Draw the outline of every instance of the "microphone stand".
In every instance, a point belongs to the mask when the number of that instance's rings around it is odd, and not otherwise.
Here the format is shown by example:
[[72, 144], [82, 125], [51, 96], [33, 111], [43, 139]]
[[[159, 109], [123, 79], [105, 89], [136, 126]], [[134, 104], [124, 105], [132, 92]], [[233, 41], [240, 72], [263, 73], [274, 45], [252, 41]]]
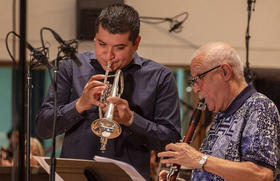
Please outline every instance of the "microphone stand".
[[[59, 53], [58, 51], [57, 57], [54, 61], [54, 65], [53, 67], [54, 73], [54, 77], [52, 80], [53, 87], [54, 91], [54, 103], [53, 124], [52, 141], [52, 151], [50, 161], [51, 161], [50, 168], [50, 174], [49, 181], [55, 181], [56, 160], [56, 154], [55, 156], [56, 150], [56, 128], [57, 110], [57, 99], [58, 95], [57, 88], [57, 76], [59, 72], [59, 68], [58, 64], [60, 60], [63, 60], [63, 58], [64, 57], [60, 56], [61, 51], [62, 53], [61, 48], [59, 48]], [[51, 74], [50, 75], [51, 77]]]
[[256, 0], [250, 0], [246, 1], [248, 2], [248, 13], [247, 26], [245, 39], [246, 53], [246, 59], [245, 76], [246, 80], [249, 84], [250, 83], [254, 80], [252, 72], [249, 67], [249, 41], [251, 37], [250, 36], [249, 31], [251, 15], [252, 10], [254, 11], [255, 9], [253, 5], [253, 10], [252, 8], [252, 4], [256, 5], [255, 4]]
[[32, 83], [31, 64], [31, 60], [30, 63], [27, 67], [27, 71], [26, 76], [27, 85], [26, 90], [27, 88], [26, 97], [27, 95], [26, 102], [27, 105], [26, 110], [26, 121], [27, 119], [26, 128], [26, 170], [26, 177], [27, 181], [31, 180], [30, 179], [30, 147], [31, 125], [30, 127], [31, 123], [30, 119], [31, 117], [31, 107], [32, 93], [31, 95], [32, 89]]
[[[56, 153], [56, 128], [57, 110], [57, 83], [58, 65], [58, 61], [62, 59], [63, 58], [59, 56], [61, 52], [59, 48], [58, 54], [57, 52], [57, 57], [54, 61], [54, 63], [52, 67], [54, 71], [54, 77], [52, 77], [51, 73], [50, 69], [51, 71], [50, 65], [48, 68], [49, 77], [50, 77], [54, 92], [54, 96], [53, 115], [53, 122], [52, 139], [52, 148], [50, 160], [50, 168], [49, 181], [55, 181], [56, 160], [55, 151]], [[43, 30], [52, 30], [48, 28], [41, 28], [40, 33], [42, 47], [44, 50], [45, 46], [45, 45], [43, 37]]]
[[19, 64], [18, 68], [19, 74], [23, 76], [19, 76], [20, 80], [18, 85], [19, 91], [17, 103], [19, 104], [17, 123], [18, 128], [16, 129], [19, 131], [18, 140], [18, 150], [17, 157], [18, 155], [17, 166], [17, 175], [16, 179], [19, 180], [25, 181], [25, 176], [24, 171], [25, 173], [24, 162], [25, 164], [24, 157], [24, 138], [26, 122], [26, 118], [24, 110], [25, 110], [25, 98], [26, 98], [24, 93], [25, 79], [26, 69], [25, 71], [26, 65], [26, 47], [25, 43], [26, 39], [26, 0], [21, 0], [23, 1], [20, 1], [20, 36], [23, 38], [20, 40], [19, 55]]
[[[18, 178], [23, 179], [21, 178], [25, 179], [25, 177], [23, 176], [26, 176], [26, 180], [29, 181], [30, 179], [30, 139], [31, 133], [30, 129], [31, 121], [30, 122], [31, 114], [31, 108], [32, 78], [31, 71], [33, 66], [38, 65], [42, 65], [40, 64], [46, 65], [50, 71], [51, 67], [48, 63], [48, 60], [46, 56], [45, 48], [42, 50], [36, 49], [32, 46], [19, 35], [13, 31], [10, 31], [6, 36], [6, 46], [8, 53], [13, 61], [13, 69], [15, 66], [15, 61], [14, 57], [11, 53], [8, 46], [8, 38], [10, 34], [12, 34], [20, 39], [20, 41], [24, 43], [25, 47], [31, 51], [30, 62], [26, 69], [24, 65], [24, 67], [23, 71], [25, 72], [23, 78], [25, 83], [23, 85], [24, 92], [23, 95], [23, 99], [19, 99], [24, 101], [24, 103], [23, 108], [24, 106], [24, 116], [23, 116], [25, 124], [24, 126], [18, 126], [20, 127], [18, 129], [22, 129], [22, 127], [26, 128], [25, 129], [23, 134], [22, 135], [21, 130], [19, 130], [20, 137], [23, 136], [23, 140], [20, 140], [19, 144], [24, 143], [26, 138], [26, 142], [25, 146], [26, 152], [25, 152], [24, 147], [24, 145], [22, 149], [19, 149], [19, 154], [23, 154], [23, 159], [25, 154], [25, 159], [22, 161], [21, 159], [17, 160], [19, 165], [19, 168], [22, 164], [27, 167], [26, 168], [26, 175], [25, 175]], [[19, 174], [23, 174], [22, 171], [25, 171], [21, 169], [18, 170]], [[35, 60], [39, 61], [38, 62], [33, 64], [34, 59]], [[24, 163], [19, 163], [22, 162]]]
[[[58, 62], [61, 58], [58, 56], [57, 55], [57, 59], [54, 60], [54, 68], [53, 66], [54, 73], [54, 77], [52, 83], [53, 83], [54, 95], [54, 102], [53, 125], [52, 142], [51, 165], [50, 166], [50, 174], [49, 181], [55, 181], [55, 177], [56, 163], [56, 154], [55, 156], [56, 148], [56, 127], [57, 109], [57, 76], [59, 72], [58, 66]], [[59, 53], [58, 54], [59, 56]]]
[[[50, 28], [46, 27], [42, 27], [40, 33], [42, 46], [44, 49], [43, 31], [46, 30], [50, 31], [53, 35], [56, 40], [60, 43], [60, 47], [58, 47], [58, 50], [57, 57], [54, 61], [54, 65], [53, 68], [54, 72], [54, 76], [53, 80], [49, 68], [49, 74], [51, 78], [54, 91], [54, 104], [53, 111], [54, 109], [53, 118], [52, 147], [52, 151], [50, 161], [51, 161], [50, 168], [50, 174], [49, 181], [55, 181], [56, 160], [55, 152], [56, 150], [56, 129], [57, 109], [57, 99], [58, 95], [57, 90], [57, 76], [59, 72], [59, 68], [58, 64], [60, 60], [63, 60], [67, 58], [71, 58], [79, 67], [81, 63], [78, 59], [75, 54], [77, 46], [77, 42], [75, 41], [70, 42], [70, 44], [67, 44], [55, 31]], [[76, 45], [75, 47], [71, 47], [71, 43]], [[64, 52], [64, 56], [59, 55]]]
[[[35, 62], [33, 65], [33, 61], [37, 58], [36, 57], [35, 55], [33, 59], [32, 56], [33, 55], [37, 53], [35, 52], [31, 52], [31, 60], [28, 66], [27, 65], [26, 82], [27, 82], [26, 89], [26, 129], [26, 177], [27, 181], [30, 181], [31, 177], [30, 176], [30, 150], [31, 127], [31, 119], [32, 95], [32, 87], [33, 89], [32, 80], [32, 70], [34, 66], [39, 65], [40, 65], [40, 61], [37, 65]], [[41, 60], [37, 60], [39, 61]]]

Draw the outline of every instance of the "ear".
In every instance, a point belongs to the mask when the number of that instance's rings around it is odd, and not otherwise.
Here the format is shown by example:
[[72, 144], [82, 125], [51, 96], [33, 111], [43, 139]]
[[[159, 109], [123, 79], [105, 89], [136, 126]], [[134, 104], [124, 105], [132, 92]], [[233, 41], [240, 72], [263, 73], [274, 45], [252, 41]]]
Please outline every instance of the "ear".
[[94, 36], [93, 41], [96, 46], [97, 40]]
[[135, 41], [134, 48], [135, 51], [138, 50], [139, 45], [141, 40], [141, 36], [139, 35], [136, 39]]
[[225, 80], [230, 80], [232, 78], [233, 74], [233, 70], [231, 65], [227, 64], [223, 64], [221, 68], [223, 72], [223, 76]]

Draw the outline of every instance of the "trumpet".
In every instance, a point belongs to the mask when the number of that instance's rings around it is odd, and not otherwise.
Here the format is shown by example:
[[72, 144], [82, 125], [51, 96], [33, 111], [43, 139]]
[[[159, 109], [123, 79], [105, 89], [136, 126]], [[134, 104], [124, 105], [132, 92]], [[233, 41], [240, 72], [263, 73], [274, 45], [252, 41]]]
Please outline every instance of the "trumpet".
[[[99, 106], [99, 119], [94, 120], [91, 125], [91, 129], [95, 135], [99, 136], [100, 138], [100, 144], [101, 142], [100, 150], [104, 152], [106, 149], [106, 147], [108, 139], [112, 139], [117, 137], [121, 134], [122, 130], [120, 125], [115, 121], [113, 120], [114, 106], [116, 106], [112, 103], [110, 103], [107, 110], [104, 116], [102, 110]], [[101, 92], [100, 101], [106, 104], [106, 99], [109, 97], [120, 97], [123, 91], [123, 86], [124, 84], [122, 71], [119, 68], [116, 72], [115, 75], [109, 75], [109, 69], [111, 65], [109, 62], [106, 67], [104, 82], [107, 85], [107, 89]], [[108, 80], [109, 77], [114, 77], [114, 80], [112, 85]]]

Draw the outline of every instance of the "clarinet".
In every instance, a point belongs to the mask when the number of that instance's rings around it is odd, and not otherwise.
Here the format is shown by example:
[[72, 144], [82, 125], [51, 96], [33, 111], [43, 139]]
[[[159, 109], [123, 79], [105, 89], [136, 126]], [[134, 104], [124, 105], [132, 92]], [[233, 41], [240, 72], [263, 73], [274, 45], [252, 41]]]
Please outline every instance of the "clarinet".
[[[201, 115], [202, 111], [204, 111], [206, 106], [205, 107], [204, 99], [200, 99], [197, 107], [194, 111], [191, 117], [191, 119], [188, 126], [186, 133], [182, 141], [182, 142], [190, 144], [193, 138], [194, 133], [197, 126], [199, 122]], [[167, 180], [170, 181], [176, 181], [177, 176], [179, 172], [181, 166], [177, 164], [172, 164], [170, 168], [169, 172], [167, 176]]]

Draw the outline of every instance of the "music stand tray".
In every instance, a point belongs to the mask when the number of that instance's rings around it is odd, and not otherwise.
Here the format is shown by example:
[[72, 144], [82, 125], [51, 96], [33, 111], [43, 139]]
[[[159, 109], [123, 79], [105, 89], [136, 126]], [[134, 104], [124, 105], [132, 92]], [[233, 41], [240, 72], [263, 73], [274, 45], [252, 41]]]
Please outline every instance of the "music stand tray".
[[[56, 158], [56, 169], [55, 180], [58, 181], [105, 181], [119, 180], [120, 181], [145, 181], [145, 179], [130, 165], [123, 162], [118, 161], [101, 157], [96, 157], [98, 161], [92, 160], [75, 159], [61, 158]], [[50, 157], [34, 157], [39, 163], [46, 171], [48, 174], [50, 171]]]

